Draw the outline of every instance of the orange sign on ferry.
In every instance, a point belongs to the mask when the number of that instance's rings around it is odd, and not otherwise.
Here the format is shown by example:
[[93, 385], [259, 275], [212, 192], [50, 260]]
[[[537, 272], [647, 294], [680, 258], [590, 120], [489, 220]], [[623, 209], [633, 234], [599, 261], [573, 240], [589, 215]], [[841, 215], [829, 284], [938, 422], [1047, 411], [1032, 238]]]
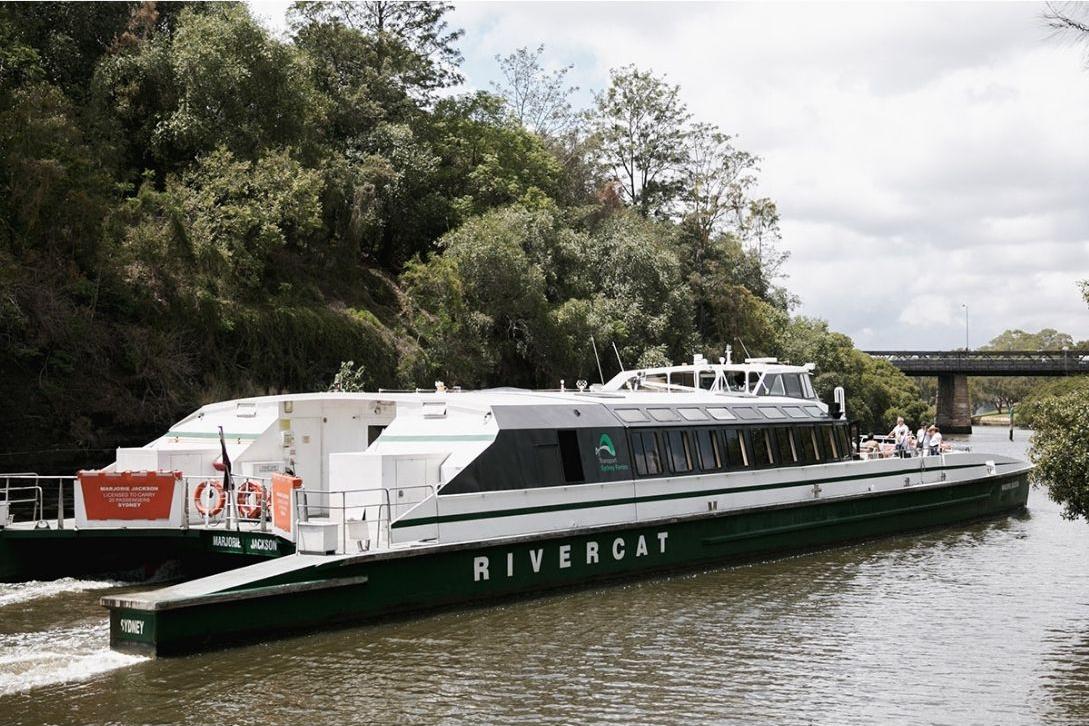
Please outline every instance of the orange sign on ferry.
[[120, 472], [80, 471], [78, 475], [87, 520], [170, 520], [174, 488], [181, 476], [180, 472]]
[[292, 532], [292, 515], [293, 493], [295, 489], [301, 488], [302, 484], [301, 478], [279, 473], [273, 473], [271, 479], [272, 501], [272, 514], [273, 526], [287, 533]]

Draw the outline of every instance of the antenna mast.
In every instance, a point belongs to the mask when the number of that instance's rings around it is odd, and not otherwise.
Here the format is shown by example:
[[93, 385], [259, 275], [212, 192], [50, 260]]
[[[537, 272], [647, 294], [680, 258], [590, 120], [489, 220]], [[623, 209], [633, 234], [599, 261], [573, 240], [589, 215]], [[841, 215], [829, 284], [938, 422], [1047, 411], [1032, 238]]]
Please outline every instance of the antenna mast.
[[599, 376], [602, 384], [604, 384], [604, 379], [603, 372], [595, 340], [593, 335], [591, 335], [591, 341], [597, 365], [599, 372]]

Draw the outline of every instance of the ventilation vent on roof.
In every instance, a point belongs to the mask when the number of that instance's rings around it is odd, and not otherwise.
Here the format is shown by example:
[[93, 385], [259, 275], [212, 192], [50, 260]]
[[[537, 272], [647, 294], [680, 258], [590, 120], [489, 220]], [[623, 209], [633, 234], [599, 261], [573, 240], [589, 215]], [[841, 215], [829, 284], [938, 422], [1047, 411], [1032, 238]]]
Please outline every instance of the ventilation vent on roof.
[[242, 418], [248, 418], [255, 417], [257, 412], [257, 407], [255, 403], [251, 402], [245, 403], [241, 402], [236, 404], [236, 416]]
[[423, 416], [426, 418], [441, 418], [446, 416], [446, 406], [445, 402], [425, 402], [422, 404], [423, 410]]

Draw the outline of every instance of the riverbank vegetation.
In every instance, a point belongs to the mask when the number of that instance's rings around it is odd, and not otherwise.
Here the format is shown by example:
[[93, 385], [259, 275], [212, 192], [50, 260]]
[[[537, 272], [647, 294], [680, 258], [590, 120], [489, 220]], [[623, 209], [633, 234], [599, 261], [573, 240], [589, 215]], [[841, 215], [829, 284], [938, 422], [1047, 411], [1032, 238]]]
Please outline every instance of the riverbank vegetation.
[[[867, 428], [882, 429], [898, 412], [915, 421], [927, 411], [914, 386], [887, 363], [872, 360], [821, 321], [799, 317], [781, 268], [787, 254], [775, 202], [758, 194], [759, 159], [729, 133], [691, 117], [678, 86], [644, 68], [618, 67], [585, 113], [571, 107], [565, 69], [547, 71], [544, 48], [516, 50], [497, 60], [503, 81], [490, 92], [463, 90], [456, 30], [443, 4], [338, 2], [292, 6], [289, 38], [275, 38], [238, 3], [4, 3], [0, 12], [0, 388], [7, 413], [0, 425], [8, 469], [39, 448], [93, 448], [143, 440], [186, 411], [210, 399], [325, 387], [349, 359], [353, 385], [399, 387], [432, 384], [545, 386], [599, 378], [589, 338], [630, 365], [684, 361], [697, 351], [716, 359], [727, 346], [818, 365], [817, 389], [826, 398], [837, 384], [847, 388], [850, 413]], [[603, 355], [608, 378], [616, 356]]]
[[[1019, 423], [1026, 423], [1034, 429], [1030, 444], [1030, 459], [1037, 466], [1033, 473], [1033, 480], [1037, 485], [1046, 486], [1052, 499], [1063, 505], [1063, 516], [1070, 519], [1082, 517], [1089, 520], [1089, 379], [1083, 375], [1056, 379], [1038, 388], [1024, 401], [1017, 414]], [[1080, 283], [1084, 300], [1089, 306], [1089, 280]]]

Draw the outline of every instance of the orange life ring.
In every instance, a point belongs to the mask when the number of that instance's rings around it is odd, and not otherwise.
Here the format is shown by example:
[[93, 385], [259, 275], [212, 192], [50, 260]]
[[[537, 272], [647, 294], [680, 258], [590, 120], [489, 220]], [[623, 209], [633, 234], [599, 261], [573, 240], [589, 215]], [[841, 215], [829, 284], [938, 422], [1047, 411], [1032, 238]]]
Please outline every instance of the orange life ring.
[[264, 488], [259, 482], [248, 480], [239, 485], [236, 495], [236, 504], [239, 515], [244, 519], [259, 519], [263, 511], [265, 498]]
[[219, 514], [224, 508], [226, 500], [222, 483], [215, 480], [207, 480], [201, 482], [196, 488], [193, 496], [195, 507], [202, 516], [214, 516]]

